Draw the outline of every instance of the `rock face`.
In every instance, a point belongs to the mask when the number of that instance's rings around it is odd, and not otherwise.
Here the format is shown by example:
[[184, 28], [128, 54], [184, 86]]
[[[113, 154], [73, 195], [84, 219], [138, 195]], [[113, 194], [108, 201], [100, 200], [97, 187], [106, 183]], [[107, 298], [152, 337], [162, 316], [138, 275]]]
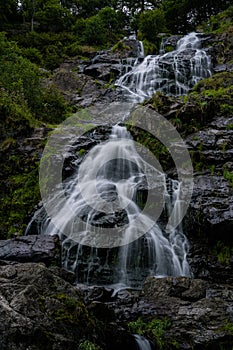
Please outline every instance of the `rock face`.
[[232, 322], [232, 313], [233, 291], [231, 287], [227, 286], [212, 286], [201, 280], [191, 280], [183, 277], [177, 278], [170, 278], [158, 279], [151, 277], [146, 280], [142, 293], [144, 301], [150, 305], [151, 312], [159, 317], [169, 317], [172, 323], [171, 329], [168, 331], [166, 336], [177, 341], [181, 348], [188, 349], [200, 349], [204, 348], [208, 349], [221, 348], [221, 343], [224, 349], [230, 349], [229, 343], [230, 336], [224, 327], [227, 322]]
[[27, 263], [23, 264], [8, 265], [4, 267], [0, 267], [0, 278], [1, 282], [0, 291], [0, 325], [1, 330], [0, 335], [1, 350], [15, 349], [19, 350], [32, 349], [72, 349], [76, 348], [79, 341], [87, 332], [91, 332], [94, 320], [90, 318], [80, 297], [78, 291], [73, 288], [49, 270], [42, 264]]
[[[162, 338], [162, 349], [222, 349], [231, 349], [232, 334], [229, 328], [233, 318], [232, 308], [233, 304], [233, 289], [227, 285], [212, 285], [200, 279], [192, 279], [181, 277], [173, 278], [175, 277], [160, 278], [148, 277], [141, 292], [134, 290], [122, 290], [115, 294], [111, 294], [111, 288], [91, 287], [87, 287], [77, 286], [83, 296], [88, 309], [97, 315], [102, 315], [101, 317], [112, 322], [116, 321], [125, 327], [131, 322], [143, 322], [146, 324], [153, 320], [160, 320], [161, 322], [166, 319], [170, 324]], [[147, 334], [155, 349], [159, 348], [158, 339], [149, 332]]]
[[[59, 268], [46, 268], [44, 264], [38, 263], [16, 263], [0, 267], [0, 341], [2, 350], [30, 350], [43, 349], [50, 350], [77, 349], [86, 339], [100, 345], [103, 350], [129, 349], [136, 350], [137, 346], [132, 335], [130, 334], [128, 324], [139, 319], [146, 324], [152, 320], [166, 320], [170, 323], [161, 339], [164, 349], [188, 349], [192, 350], [207, 349], [223, 349], [230, 350], [233, 338], [231, 324], [233, 320], [233, 289], [228, 285], [212, 285], [202, 280], [179, 277], [159, 278], [149, 277], [145, 282], [142, 291], [134, 290], [121, 290], [116, 293], [109, 287], [90, 287], [82, 285], [73, 286], [59, 277]], [[158, 348], [157, 337], [153, 337], [153, 333], [148, 333], [149, 338], [153, 345], [153, 350]]]
[[191, 245], [191, 263], [193, 270], [195, 276], [218, 282], [233, 283], [232, 262], [232, 253], [233, 239], [232, 235], [233, 223], [233, 187], [226, 175], [232, 173], [233, 167], [232, 161], [233, 149], [233, 133], [229, 126], [232, 124], [232, 117], [217, 116], [203, 129], [193, 134], [186, 139], [186, 142], [194, 160], [194, 167], [200, 167], [204, 169], [196, 170], [194, 177], [194, 189], [192, 199], [186, 216], [184, 222], [184, 227]]
[[32, 235], [33, 236], [26, 236], [16, 237], [15, 239], [3, 240], [0, 241], [0, 260], [14, 261], [21, 262], [43, 262], [47, 265], [60, 265], [60, 243], [57, 237]]
[[55, 84], [63, 93], [67, 101], [77, 107], [88, 107], [96, 103], [110, 102], [118, 100], [120, 95], [120, 92], [116, 90], [113, 83], [122, 73], [123, 68], [122, 61], [124, 59], [130, 58], [135, 59], [141, 55], [139, 41], [133, 38], [123, 40], [119, 46], [119, 48], [100, 51], [87, 60], [71, 59], [66, 61], [55, 71], [51, 80], [47, 81], [47, 84]]

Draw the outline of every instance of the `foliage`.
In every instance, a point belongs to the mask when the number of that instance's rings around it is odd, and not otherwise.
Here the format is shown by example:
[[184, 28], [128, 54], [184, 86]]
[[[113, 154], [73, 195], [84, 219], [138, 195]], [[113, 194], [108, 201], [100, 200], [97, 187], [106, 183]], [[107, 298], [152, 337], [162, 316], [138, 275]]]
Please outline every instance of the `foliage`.
[[139, 29], [141, 33], [143, 39], [145, 39], [152, 43], [155, 42], [158, 34], [159, 33], [166, 31], [166, 26], [164, 12], [160, 9], [154, 9], [156, 10], [146, 11], [142, 13], [141, 14], [139, 18]]
[[72, 110], [67, 104], [60, 92], [55, 86], [51, 85], [42, 90], [42, 95], [41, 104], [38, 106], [37, 111], [38, 118], [39, 120], [47, 122], [51, 124], [57, 124], [63, 121], [69, 114]]
[[[61, 63], [67, 56], [67, 51], [70, 46], [75, 43], [77, 44], [77, 38], [72, 33], [64, 32], [59, 33], [49, 32], [38, 33], [36, 32], [29, 32], [23, 35], [21, 34], [17, 35], [16, 37], [18, 44], [22, 50], [22, 55], [24, 55], [30, 59], [30, 53], [34, 54], [36, 60], [32, 57], [34, 62], [47, 69], [51, 69], [52, 70], [58, 67]], [[38, 62], [38, 58], [39, 58], [40, 62]], [[40, 57], [37, 56], [39, 53]]]
[[213, 249], [213, 254], [218, 257], [217, 258], [220, 263], [226, 265], [230, 265], [230, 263], [231, 257], [233, 253], [233, 246], [226, 245], [222, 242], [220, 241], [219, 240]]
[[200, 24], [209, 19], [211, 15], [214, 15], [221, 11], [225, 9], [229, 6], [229, 0], [208, 0], [204, 1], [200, 0], [192, 0], [194, 1], [186, 0], [179, 0], [181, 1], [173, 0], [164, 0], [162, 3], [163, 10], [164, 9], [167, 27], [170, 32], [174, 34], [177, 33], [181, 33], [183, 34], [193, 30]]
[[157, 49], [158, 49], [158, 45], [157, 45], [154, 43], [149, 42], [148, 40], [144, 39], [145, 40], [141, 40], [143, 41], [144, 51], [145, 55], [155, 54]]
[[226, 320], [225, 324], [224, 325], [221, 330], [225, 331], [226, 332], [231, 335], [233, 335], [233, 324], [230, 320]]
[[73, 28], [75, 32], [79, 35], [79, 40], [83, 43], [90, 45], [95, 45], [95, 46], [107, 44], [114, 42], [122, 33], [122, 29], [124, 25], [125, 20], [125, 16], [121, 12], [117, 12], [109, 7], [105, 7], [97, 14], [86, 19], [82, 18], [78, 19], [77, 20]]
[[232, 31], [233, 25], [233, 19], [232, 21], [233, 15], [233, 6], [230, 6], [228, 9], [210, 17], [210, 18], [207, 22], [202, 24], [200, 27], [202, 29], [207, 33], [223, 33], [227, 31]]
[[4, 1], [6, 0], [0, 0], [0, 28], [4, 25], [2, 24], [7, 24], [11, 22], [16, 23], [19, 21], [18, 6], [18, 1], [16, 0], [10, 0]]
[[142, 335], [153, 341], [157, 345], [159, 349], [164, 349], [165, 344], [164, 342], [164, 338], [166, 331], [170, 328], [171, 324], [169, 320], [165, 318], [166, 319], [160, 320], [162, 319], [153, 319], [147, 322], [144, 321], [140, 318], [127, 324], [130, 332], [136, 334]]
[[24, 58], [20, 55], [20, 50], [16, 44], [17, 43], [7, 41], [1, 32], [0, 39], [0, 65], [1, 69], [0, 82], [0, 86], [10, 93], [13, 94], [21, 95], [21, 98], [27, 101], [28, 106], [33, 110], [36, 106], [40, 97], [40, 92], [38, 88], [40, 79], [40, 72], [37, 66], [33, 64], [28, 60]]
[[86, 340], [82, 342], [81, 342], [78, 348], [78, 350], [101, 350], [101, 348], [97, 345], [87, 340]]
[[229, 170], [224, 169], [223, 175], [225, 179], [229, 181], [230, 182], [232, 187], [233, 187], [233, 172], [227, 171]]
[[[7, 232], [9, 238], [12, 233], [18, 232], [16, 233], [22, 234], [26, 227], [25, 219], [30, 213], [33, 207], [37, 204], [40, 199], [39, 188], [39, 182], [37, 169], [38, 168], [31, 164], [29, 170], [24, 172], [23, 174], [17, 174], [13, 175], [8, 178], [8, 184], [9, 192], [8, 196], [5, 196], [2, 206], [0, 214], [4, 215], [5, 228]], [[16, 157], [12, 157], [10, 161], [15, 163], [18, 159], [20, 162], [20, 158]], [[6, 219], [6, 214], [8, 214]]]

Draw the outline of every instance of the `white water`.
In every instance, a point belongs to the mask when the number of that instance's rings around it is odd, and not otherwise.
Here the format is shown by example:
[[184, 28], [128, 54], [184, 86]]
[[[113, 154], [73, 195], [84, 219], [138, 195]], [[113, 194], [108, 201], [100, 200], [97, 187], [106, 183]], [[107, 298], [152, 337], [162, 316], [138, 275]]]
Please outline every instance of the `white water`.
[[135, 334], [134, 336], [138, 349], [139, 350], [151, 350], [151, 346], [150, 343], [145, 337]]
[[[58, 193], [50, 199], [54, 214], [53, 221], [40, 210], [36, 213], [29, 226], [38, 220], [38, 233], [52, 235], [58, 234], [62, 241], [64, 267], [75, 272], [77, 276], [77, 282], [109, 284], [119, 288], [126, 286], [140, 286], [144, 278], [149, 275], [162, 276], [191, 276], [190, 269], [187, 259], [188, 243], [181, 226], [170, 228], [169, 233], [165, 232], [162, 225], [157, 222], [157, 217], [144, 212], [136, 202], [138, 188], [145, 185], [145, 173], [148, 189], [159, 192], [163, 191], [164, 207], [164, 215], [168, 217], [174, 208], [177, 216], [181, 216], [180, 189], [180, 183], [175, 180], [167, 180], [161, 170], [148, 164], [138, 153], [130, 136], [125, 127], [115, 125], [108, 141], [100, 144], [91, 149], [82, 162], [76, 174], [65, 182], [66, 203], [60, 201], [62, 193]], [[210, 75], [210, 61], [205, 52], [200, 49], [200, 43], [198, 37], [194, 32], [179, 41], [175, 52], [153, 56], [148, 56], [143, 59], [144, 53], [142, 44], [140, 43], [139, 58], [125, 60], [124, 75], [118, 80], [117, 85], [127, 92], [129, 98], [135, 102], [151, 96], [158, 90], [170, 93], [183, 94], [203, 77]], [[180, 57], [185, 54], [188, 62], [190, 78], [184, 77], [184, 64]], [[117, 253], [107, 247], [115, 247], [120, 246]], [[171, 68], [173, 73], [173, 80], [169, 78]], [[145, 345], [140, 338], [141, 349]], [[187, 50], [191, 50], [192, 54], [188, 56]], [[116, 212], [119, 217], [116, 222]]]
[[[149, 191], [163, 192], [161, 200], [164, 200], [168, 217], [174, 207], [180, 216], [179, 187], [178, 181], [172, 180], [167, 181], [164, 174], [149, 164], [139, 155], [129, 134], [124, 126], [115, 125], [108, 141], [94, 147], [82, 162], [76, 174], [65, 182], [66, 198], [65, 203], [60, 201], [63, 191], [57, 192], [56, 196], [51, 197], [49, 205], [53, 208], [54, 216], [52, 222], [46, 215], [38, 228], [42, 234], [58, 235], [62, 238], [64, 267], [69, 270], [75, 271], [77, 276], [77, 282], [95, 283], [108, 284], [114, 283], [118, 286], [139, 286], [147, 275], [163, 276], [191, 276], [187, 260], [188, 244], [181, 228], [170, 228], [169, 234], [164, 232], [153, 217], [143, 212], [135, 202], [138, 188], [145, 183], [145, 174]], [[112, 227], [108, 225], [105, 229], [100, 228], [99, 213], [103, 213], [107, 215], [103, 222], [114, 222], [116, 213], [122, 213], [122, 207], [124, 211], [121, 221], [127, 219], [128, 223], [124, 224], [118, 223]], [[110, 251], [106, 249], [104, 261], [100, 248], [116, 247], [120, 246], [113, 266], [112, 259], [109, 255]], [[84, 246], [89, 246], [87, 253]]]
[[152, 97], [156, 91], [164, 92], [165, 94], [178, 95], [186, 94], [194, 85], [202, 79], [211, 76], [211, 61], [205, 50], [200, 49], [201, 43], [197, 33], [190, 33], [178, 41], [177, 44], [176, 50], [164, 54], [163, 44], [160, 49], [161, 54], [157, 55], [148, 55], [141, 63], [138, 61], [134, 61], [130, 69], [128, 68], [120, 78], [116, 81], [116, 85], [122, 88], [126, 94], [126, 97], [138, 102], [142, 102], [146, 98]]

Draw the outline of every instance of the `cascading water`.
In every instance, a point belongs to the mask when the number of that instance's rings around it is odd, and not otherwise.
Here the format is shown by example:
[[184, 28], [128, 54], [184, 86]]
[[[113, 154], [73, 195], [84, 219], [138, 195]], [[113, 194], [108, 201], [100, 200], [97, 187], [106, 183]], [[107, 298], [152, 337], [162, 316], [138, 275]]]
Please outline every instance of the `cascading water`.
[[[140, 156], [130, 135], [125, 126], [114, 125], [108, 140], [93, 147], [78, 166], [75, 173], [64, 181], [64, 187], [66, 194], [66, 200], [64, 205], [59, 204], [62, 193], [56, 192], [48, 201], [55, 214], [52, 222], [43, 208], [36, 212], [26, 231], [30, 232], [30, 227], [37, 224], [38, 233], [51, 235], [58, 234], [62, 242], [63, 266], [67, 269], [76, 272], [77, 282], [84, 282], [90, 284], [102, 284], [137, 287], [141, 285], [145, 277], [149, 275], [162, 276], [190, 276], [191, 274], [187, 259], [188, 247], [187, 239], [183, 233], [181, 224], [177, 227], [170, 227], [169, 232], [165, 231], [163, 221], [175, 210], [177, 217], [181, 216], [180, 184], [177, 180], [167, 179], [163, 172], [150, 165]], [[138, 59], [125, 62], [124, 75], [117, 81], [117, 85], [127, 92], [130, 101], [141, 101], [145, 98], [153, 95], [156, 90], [176, 94], [183, 94], [199, 80], [210, 75], [210, 61], [204, 50], [200, 50], [200, 42], [197, 34], [192, 33], [178, 41], [176, 51], [156, 56], [148, 56], [143, 59], [144, 52], [141, 45]], [[139, 203], [146, 200], [145, 195], [149, 188], [156, 192], [163, 193], [164, 205], [161, 222], [153, 219], [153, 214], [144, 213], [143, 206]], [[99, 232], [103, 228], [107, 230], [109, 241], [117, 236], [117, 245], [106, 244]], [[141, 349], [150, 349], [139, 338]], [[54, 222], [58, 222], [58, 226], [54, 226]]]
[[[140, 188], [148, 187], [156, 192], [163, 190], [166, 209], [168, 217], [176, 202], [177, 214], [179, 216], [179, 182], [174, 180], [166, 180], [165, 175], [144, 161], [135, 148], [134, 142], [124, 126], [115, 125], [108, 141], [94, 147], [83, 161], [74, 176], [65, 181], [66, 200], [65, 205], [60, 205], [61, 192], [51, 198], [51, 204], [55, 214], [53, 222], [46, 216], [39, 228], [42, 234], [54, 235], [59, 234], [62, 241], [63, 253], [63, 263], [65, 268], [76, 272], [78, 282], [108, 284], [137, 287], [141, 284], [144, 278], [149, 275], [164, 276], [191, 276], [187, 259], [188, 243], [180, 227], [172, 229], [169, 234], [165, 233], [153, 219], [144, 213], [137, 203], [137, 197], [140, 192]], [[98, 229], [101, 225], [106, 227], [111, 237], [117, 233], [119, 249], [103, 249], [105, 236], [98, 236]], [[69, 238], [63, 236], [62, 232], [69, 232]], [[54, 222], [59, 223], [59, 229], [54, 226]], [[93, 243], [97, 248], [87, 247]], [[140, 220], [134, 220], [139, 216]]]
[[135, 340], [138, 350], [150, 350], [152, 349], [151, 346], [150, 342], [144, 337], [136, 334], [134, 336]]
[[[123, 75], [117, 80], [116, 85], [122, 88], [126, 94], [127, 98], [141, 103], [146, 98], [152, 97], [157, 90], [166, 94], [175, 95], [182, 95], [187, 93], [198, 81], [211, 75], [211, 61], [205, 50], [200, 48], [201, 42], [197, 33], [191, 33], [178, 41], [176, 49], [174, 51], [157, 55], [152, 55], [146, 56], [142, 63], [134, 62], [130, 71], [128, 68], [124, 75]], [[161, 47], [161, 52], [163, 52], [165, 48]]]

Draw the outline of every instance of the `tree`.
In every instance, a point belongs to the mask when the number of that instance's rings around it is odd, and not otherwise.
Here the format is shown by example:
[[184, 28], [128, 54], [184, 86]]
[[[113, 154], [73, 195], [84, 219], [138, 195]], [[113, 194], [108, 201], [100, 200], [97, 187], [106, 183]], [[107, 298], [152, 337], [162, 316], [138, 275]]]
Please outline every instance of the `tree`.
[[35, 13], [35, 18], [40, 24], [40, 29], [44, 31], [53, 31], [57, 32], [71, 28], [72, 21], [71, 19], [71, 15], [68, 9], [62, 7], [60, 1], [58, 0], [51, 0], [44, 4], [42, 8]]
[[166, 21], [167, 23], [167, 27], [171, 33], [177, 34], [178, 33], [184, 34], [190, 31], [195, 30], [196, 26], [209, 19], [211, 15], [213, 15], [227, 8], [230, 4], [230, 0], [191, 0], [163, 0], [162, 4], [165, 14]]
[[1, 28], [4, 29], [4, 25], [7, 23], [15, 23], [19, 22], [20, 16], [19, 17], [19, 12], [18, 1], [16, 0], [0, 0], [0, 18]]
[[154, 10], [148, 11], [146, 11], [140, 14], [139, 19], [139, 29], [142, 35], [143, 39], [146, 39], [151, 42], [156, 42], [156, 38], [158, 34], [159, 33], [167, 30], [166, 29], [165, 23], [166, 24], [164, 12], [160, 9], [159, 8]]

